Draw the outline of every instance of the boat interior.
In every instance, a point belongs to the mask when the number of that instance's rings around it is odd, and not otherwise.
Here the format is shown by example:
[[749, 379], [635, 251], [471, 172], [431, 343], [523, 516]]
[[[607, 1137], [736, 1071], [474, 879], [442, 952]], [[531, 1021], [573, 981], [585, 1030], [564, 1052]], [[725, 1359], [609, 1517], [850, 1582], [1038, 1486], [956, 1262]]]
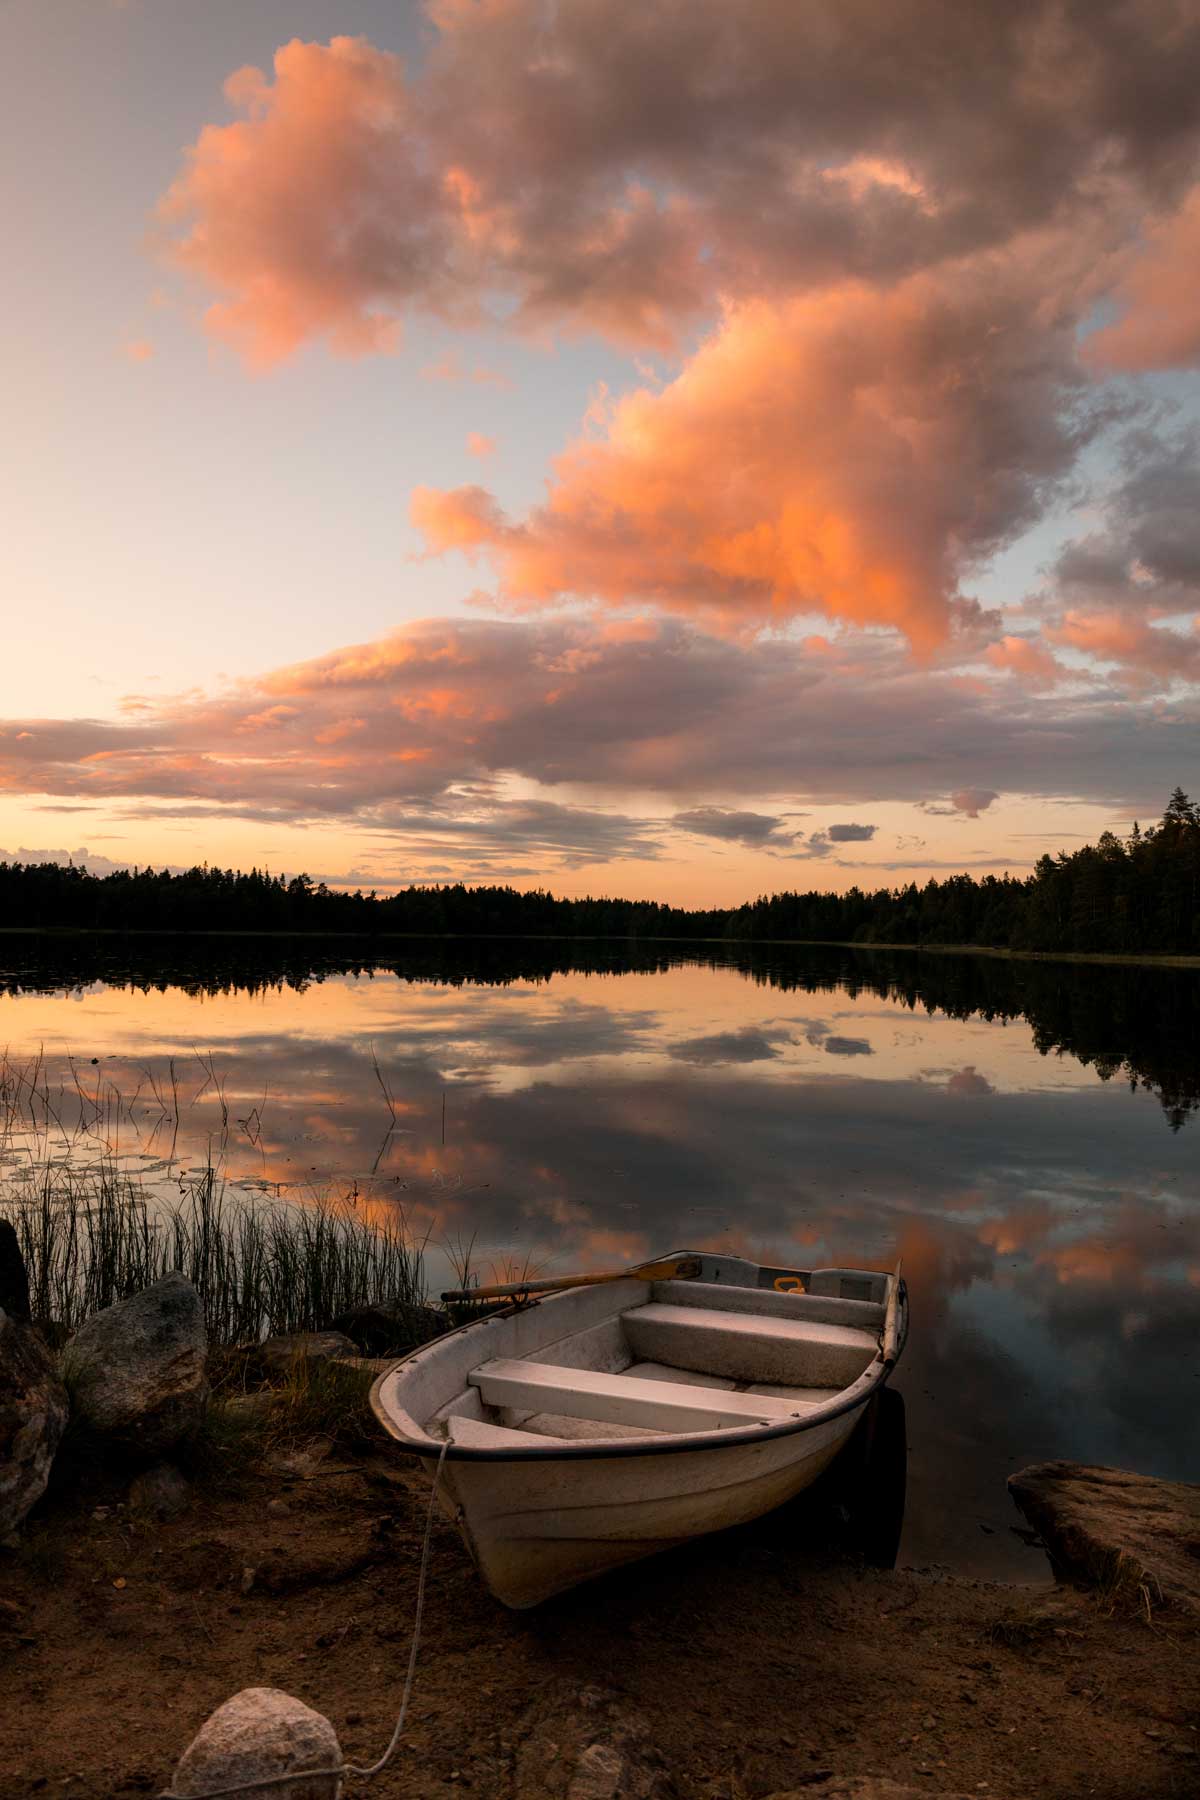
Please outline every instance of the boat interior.
[[[456, 1391], [420, 1419], [423, 1435], [471, 1450], [529, 1449], [540, 1440], [545, 1445], [728, 1431], [756, 1425], [777, 1425], [816, 1411], [854, 1386], [880, 1357], [897, 1286], [889, 1277], [833, 1270], [813, 1272], [806, 1291], [776, 1291], [713, 1281], [675, 1279], [586, 1290], [588, 1301], [564, 1308], [564, 1296], [542, 1304], [543, 1326], [509, 1343], [501, 1333], [463, 1332], [453, 1378]], [[552, 1331], [556, 1314], [563, 1320], [561, 1336]]]

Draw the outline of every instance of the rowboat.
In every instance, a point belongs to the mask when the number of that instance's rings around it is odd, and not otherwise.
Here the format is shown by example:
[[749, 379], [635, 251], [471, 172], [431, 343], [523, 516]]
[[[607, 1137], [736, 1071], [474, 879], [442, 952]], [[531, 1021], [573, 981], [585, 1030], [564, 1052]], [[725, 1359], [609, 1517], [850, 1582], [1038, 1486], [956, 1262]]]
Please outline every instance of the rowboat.
[[835, 1268], [807, 1271], [762, 1266], [734, 1256], [683, 1252], [630, 1272], [584, 1280], [559, 1292], [551, 1282], [507, 1288], [512, 1304], [460, 1326], [405, 1357], [377, 1380], [370, 1395], [374, 1415], [400, 1447], [418, 1456], [491, 1592], [510, 1608], [526, 1608], [614, 1568], [710, 1532], [757, 1518], [808, 1488], [842, 1450], [895, 1367], [907, 1337], [908, 1300], [900, 1274]]

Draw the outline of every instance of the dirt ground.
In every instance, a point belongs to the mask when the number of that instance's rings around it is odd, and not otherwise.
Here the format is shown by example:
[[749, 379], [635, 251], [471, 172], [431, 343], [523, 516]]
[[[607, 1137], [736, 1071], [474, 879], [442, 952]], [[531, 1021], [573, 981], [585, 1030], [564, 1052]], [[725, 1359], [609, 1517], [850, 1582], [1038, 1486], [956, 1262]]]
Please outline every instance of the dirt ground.
[[[1022, 1590], [866, 1570], [813, 1549], [803, 1518], [789, 1513], [637, 1566], [524, 1615], [506, 1613], [483, 1590], [453, 1529], [439, 1520], [434, 1531], [424, 1639], [410, 1730], [397, 1760], [381, 1777], [348, 1790], [384, 1800], [446, 1800], [464, 1790], [505, 1800], [563, 1800], [582, 1749], [594, 1743], [635, 1743], [656, 1795], [684, 1800], [754, 1800], [836, 1775], [873, 1774], [993, 1800], [1151, 1800], [1200, 1796], [1200, 1645], [1194, 1628], [1163, 1614], [1137, 1619], [1070, 1590]], [[97, 1478], [86, 1494], [42, 1503], [18, 1552], [0, 1552], [0, 1795], [112, 1800], [158, 1794], [203, 1718], [240, 1687], [280, 1686], [328, 1714], [350, 1758], [373, 1761], [389, 1737], [408, 1655], [426, 1492], [415, 1465], [382, 1452], [353, 1457], [337, 1452], [246, 1475], [230, 1488], [196, 1484], [185, 1512], [162, 1523], [122, 1508], [123, 1490]]]

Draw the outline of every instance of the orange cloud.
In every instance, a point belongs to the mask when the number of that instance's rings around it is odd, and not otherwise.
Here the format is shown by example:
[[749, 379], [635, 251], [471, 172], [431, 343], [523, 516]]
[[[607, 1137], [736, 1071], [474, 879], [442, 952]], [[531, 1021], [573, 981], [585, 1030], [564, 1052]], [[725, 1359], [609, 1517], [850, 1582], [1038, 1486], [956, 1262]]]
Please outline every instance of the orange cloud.
[[1156, 222], [1146, 233], [1143, 248], [1129, 268], [1115, 295], [1121, 317], [1113, 324], [1091, 335], [1084, 354], [1097, 366], [1135, 372], [1157, 369], [1193, 367], [1200, 363], [1200, 184], [1193, 187], [1176, 213]]
[[1115, 611], [1095, 612], [1069, 611], [1059, 625], [1046, 627], [1046, 636], [1053, 642], [1079, 650], [1100, 661], [1118, 663], [1127, 669], [1161, 677], [1194, 681], [1200, 674], [1200, 636], [1194, 630], [1191, 637], [1165, 627], [1152, 626], [1143, 616]]
[[155, 354], [155, 346], [151, 341], [143, 338], [130, 341], [124, 347], [124, 353], [127, 359], [133, 362], [141, 363], [151, 360]]
[[502, 541], [507, 531], [502, 511], [493, 497], [482, 487], [471, 485], [448, 491], [437, 490], [422, 486], [413, 491], [410, 501], [410, 518], [425, 538], [431, 555], [456, 549], [472, 552], [482, 547]]
[[447, 492], [421, 488], [413, 494], [411, 516], [432, 551], [486, 552], [498, 568], [502, 596], [518, 604], [545, 604], [572, 593], [622, 605], [633, 600], [736, 618], [821, 611], [861, 624], [895, 626], [923, 649], [945, 636], [961, 573], [1038, 515], [1041, 483], [1069, 466], [1076, 448], [1056, 412], [1073, 379], [1071, 347], [1061, 341], [1057, 359], [1028, 328], [1028, 307], [1018, 293], [1004, 292], [996, 277], [915, 278], [883, 294], [858, 283], [781, 303], [754, 301], [729, 309], [721, 326], [665, 390], [639, 389], [610, 408], [605, 437], [582, 436], [556, 460], [549, 499], [522, 524], [510, 524], [489, 492], [475, 485]]
[[466, 442], [469, 453], [479, 458], [484, 459], [494, 454], [497, 448], [496, 439], [476, 431], [468, 433]]
[[1051, 686], [1062, 678], [1065, 672], [1049, 650], [1032, 638], [1005, 634], [998, 642], [989, 645], [985, 653], [988, 662], [997, 669], [1010, 671], [1022, 677], [1032, 685]]

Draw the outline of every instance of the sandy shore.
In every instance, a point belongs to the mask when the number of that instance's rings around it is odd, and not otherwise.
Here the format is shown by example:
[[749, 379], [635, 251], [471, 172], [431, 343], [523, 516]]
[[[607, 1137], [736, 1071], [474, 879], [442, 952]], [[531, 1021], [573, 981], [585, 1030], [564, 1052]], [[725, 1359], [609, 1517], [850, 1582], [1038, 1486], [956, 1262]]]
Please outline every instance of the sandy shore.
[[[637, 1566], [525, 1615], [505, 1613], [483, 1591], [451, 1526], [435, 1526], [424, 1644], [411, 1729], [395, 1765], [375, 1781], [350, 1790], [390, 1800], [441, 1800], [455, 1793], [565, 1800], [588, 1746], [616, 1742], [634, 1772], [613, 1793], [685, 1800], [753, 1800], [819, 1783], [823, 1775], [881, 1775], [925, 1789], [1029, 1800], [1138, 1800], [1200, 1793], [1200, 1643], [1193, 1625], [1164, 1611], [1143, 1615], [1073, 1590], [1027, 1590], [862, 1569], [813, 1548], [802, 1517], [790, 1513]], [[391, 1729], [409, 1645], [425, 1493], [415, 1469], [383, 1452], [351, 1457], [333, 1449], [215, 1486], [197, 1479], [187, 1509], [166, 1523], [131, 1512], [116, 1484], [45, 1502], [26, 1528], [22, 1549], [0, 1556], [0, 1766], [6, 1800], [40, 1793], [103, 1800], [158, 1794], [182, 1748], [212, 1709], [245, 1685], [280, 1686], [328, 1714], [352, 1758], [376, 1757]]]

